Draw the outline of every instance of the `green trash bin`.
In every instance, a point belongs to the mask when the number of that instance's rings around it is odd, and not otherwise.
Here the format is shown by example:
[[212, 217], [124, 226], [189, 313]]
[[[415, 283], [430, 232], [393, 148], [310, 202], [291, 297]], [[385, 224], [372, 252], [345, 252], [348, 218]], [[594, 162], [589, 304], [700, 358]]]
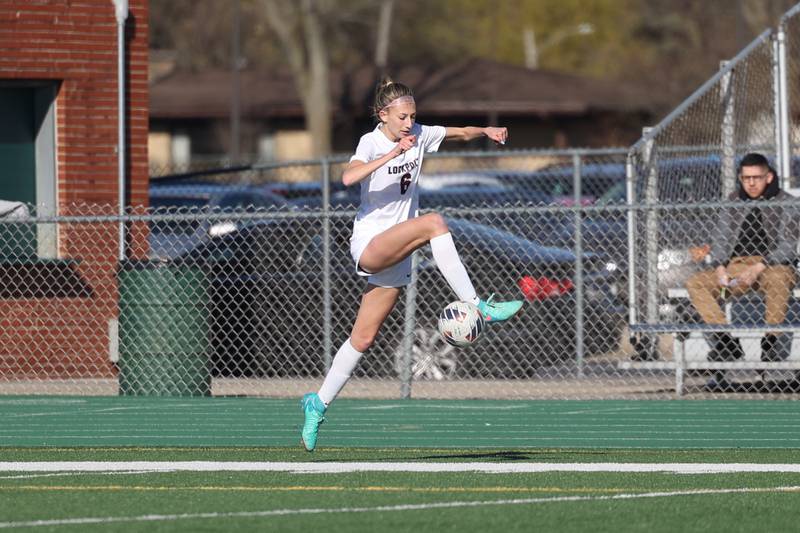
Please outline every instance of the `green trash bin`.
[[209, 396], [211, 389], [210, 352], [208, 314], [208, 279], [202, 268], [190, 264], [130, 260], [121, 262], [118, 272], [120, 297], [119, 328], [119, 395], [191, 396]]

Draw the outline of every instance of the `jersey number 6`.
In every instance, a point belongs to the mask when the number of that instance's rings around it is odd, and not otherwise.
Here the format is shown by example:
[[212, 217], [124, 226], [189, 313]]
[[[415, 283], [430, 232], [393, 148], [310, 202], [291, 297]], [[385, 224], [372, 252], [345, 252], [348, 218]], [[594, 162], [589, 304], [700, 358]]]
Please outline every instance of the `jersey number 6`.
[[411, 173], [406, 173], [400, 177], [400, 191], [402, 195], [406, 193], [411, 184]]

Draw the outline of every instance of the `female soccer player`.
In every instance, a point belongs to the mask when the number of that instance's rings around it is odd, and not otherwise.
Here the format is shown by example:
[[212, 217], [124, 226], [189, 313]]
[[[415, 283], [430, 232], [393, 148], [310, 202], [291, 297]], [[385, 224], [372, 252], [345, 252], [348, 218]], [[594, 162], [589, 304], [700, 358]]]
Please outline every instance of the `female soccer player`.
[[328, 405], [334, 400], [350, 377], [363, 353], [371, 346], [385, 320], [397, 302], [401, 289], [411, 281], [411, 253], [428, 243], [439, 270], [460, 300], [474, 303], [489, 323], [507, 320], [521, 309], [522, 301], [496, 302], [479, 299], [458, 254], [444, 218], [436, 212], [418, 216], [418, 178], [425, 153], [436, 152], [443, 140], [469, 141], [484, 135], [499, 144], [505, 144], [508, 129], [497, 127], [461, 127], [424, 126], [416, 123], [416, 107], [412, 92], [407, 86], [386, 78], [377, 86], [374, 104], [374, 113], [379, 122], [374, 130], [362, 136], [356, 150], [343, 174], [342, 181], [347, 186], [361, 183], [361, 203], [354, 224], [351, 242], [351, 252], [357, 273], [369, 279], [350, 337], [340, 347], [318, 393], [307, 393], [300, 402], [305, 418], [301, 439], [306, 450], [313, 451], [316, 445], [318, 431]]

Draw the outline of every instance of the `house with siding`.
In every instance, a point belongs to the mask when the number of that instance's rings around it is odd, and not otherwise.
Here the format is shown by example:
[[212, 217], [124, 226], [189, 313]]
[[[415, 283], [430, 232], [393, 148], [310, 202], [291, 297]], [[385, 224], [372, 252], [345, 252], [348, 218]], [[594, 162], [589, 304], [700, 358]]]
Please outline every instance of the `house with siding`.
[[[625, 146], [640, 138], [642, 125], [652, 122], [658, 104], [634, 83], [621, 84], [548, 70], [534, 70], [474, 57], [442, 68], [414, 66], [399, 69], [390, 75], [414, 88], [420, 122], [447, 125], [466, 125], [500, 124], [509, 127], [511, 136], [510, 148], [547, 148]], [[304, 124], [304, 110], [289, 72], [281, 69], [242, 71], [239, 85], [233, 83], [231, 72], [216, 70], [198, 72], [170, 71], [168, 54], [158, 54], [165, 59], [151, 66], [150, 115], [151, 170], [153, 175], [224, 164], [231, 145], [230, 125], [234, 86], [239, 88], [240, 140], [242, 160], [278, 161], [310, 158], [312, 148]], [[330, 82], [333, 122], [333, 152], [349, 153], [357, 143], [360, 136], [374, 126], [370, 108], [378, 70], [367, 66], [351, 72], [333, 71]], [[469, 149], [489, 148], [477, 141]], [[465, 149], [454, 144], [451, 149]]]

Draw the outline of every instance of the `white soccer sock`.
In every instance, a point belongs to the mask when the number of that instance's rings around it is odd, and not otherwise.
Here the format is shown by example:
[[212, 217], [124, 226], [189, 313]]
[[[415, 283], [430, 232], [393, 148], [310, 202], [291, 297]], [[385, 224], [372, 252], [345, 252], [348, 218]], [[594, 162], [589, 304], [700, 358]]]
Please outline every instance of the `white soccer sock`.
[[363, 354], [355, 349], [348, 338], [341, 346], [337, 352], [333, 360], [330, 368], [318, 393], [321, 400], [327, 406], [334, 400], [351, 376], [358, 362]]
[[460, 259], [450, 232], [435, 237], [430, 240], [431, 251], [438, 268], [452, 289], [460, 300], [470, 302], [477, 305], [479, 301], [476, 292], [467, 272]]

